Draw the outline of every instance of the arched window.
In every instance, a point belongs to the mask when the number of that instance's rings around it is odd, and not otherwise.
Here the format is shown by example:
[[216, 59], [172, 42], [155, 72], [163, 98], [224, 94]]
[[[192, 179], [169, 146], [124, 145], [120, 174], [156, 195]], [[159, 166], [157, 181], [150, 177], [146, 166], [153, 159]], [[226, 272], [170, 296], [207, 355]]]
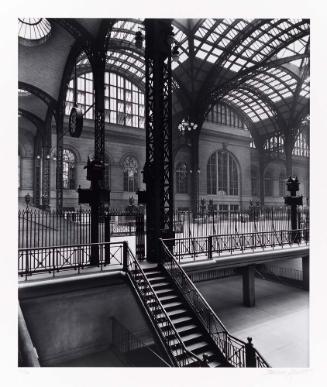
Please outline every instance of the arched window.
[[302, 132], [300, 132], [297, 137], [296, 139], [292, 153], [292, 155], [303, 157], [309, 157], [309, 148], [305, 134]]
[[[105, 115], [105, 122], [133, 127], [144, 128], [144, 93], [134, 84], [127, 79], [115, 73], [109, 72], [105, 72], [105, 88], [104, 93]], [[94, 119], [94, 114], [93, 73], [86, 73], [78, 76], [77, 81], [77, 104], [85, 114], [85, 118]], [[73, 104], [73, 97], [74, 81], [70, 80], [66, 96], [66, 115], [69, 115]]]
[[226, 194], [226, 195], [237, 196], [239, 191], [238, 175], [238, 171], [236, 162], [233, 157], [229, 152], [223, 151], [219, 151], [211, 155], [208, 161], [207, 168], [207, 194], [216, 194], [219, 192]]
[[124, 187], [124, 191], [131, 192], [136, 192], [138, 188], [138, 165], [136, 160], [134, 157], [128, 156], [125, 160], [123, 164]]
[[247, 127], [243, 119], [233, 111], [230, 107], [225, 104], [221, 103], [217, 103], [219, 104], [214, 105], [211, 109], [207, 115], [206, 119], [210, 122], [216, 123], [219, 124], [226, 125], [242, 129], [247, 129]]
[[264, 190], [265, 196], [273, 196], [273, 181], [272, 176], [270, 171], [269, 170], [265, 173], [264, 178]]
[[258, 172], [256, 167], [252, 167], [251, 170], [251, 184], [252, 196], [259, 196], [258, 181]]
[[279, 195], [280, 197], [284, 197], [286, 193], [286, 174], [284, 170], [280, 172], [279, 179]]
[[185, 163], [180, 163], [177, 165], [176, 172], [176, 193], [181, 193], [179, 194], [188, 193], [188, 181], [187, 164]]
[[68, 149], [64, 149], [63, 152], [63, 188], [66, 189], [74, 189], [76, 188], [75, 175], [76, 159], [74, 153]]

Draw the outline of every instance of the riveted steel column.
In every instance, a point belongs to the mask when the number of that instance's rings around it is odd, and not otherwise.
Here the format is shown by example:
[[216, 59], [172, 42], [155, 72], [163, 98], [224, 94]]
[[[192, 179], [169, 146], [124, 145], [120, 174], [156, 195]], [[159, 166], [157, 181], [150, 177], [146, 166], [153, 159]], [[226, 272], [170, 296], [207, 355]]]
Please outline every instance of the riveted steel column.
[[[104, 85], [105, 63], [106, 54], [104, 50], [96, 49], [95, 50], [92, 56], [92, 62], [94, 82], [95, 105], [94, 106], [94, 157], [95, 161], [100, 162], [104, 165], [105, 157], [105, 124], [104, 101]], [[99, 191], [104, 185], [103, 179], [98, 181], [91, 181], [91, 188], [94, 198], [90, 203], [91, 209], [91, 243], [99, 243], [99, 230], [100, 212], [103, 212], [104, 208], [101, 202]], [[99, 264], [99, 249], [97, 245], [93, 245], [91, 255], [91, 263], [97, 265]]]
[[49, 209], [50, 205], [50, 178], [51, 150], [51, 123], [52, 115], [49, 110], [46, 119], [46, 126], [44, 135], [43, 139], [42, 156], [42, 161], [43, 165], [42, 172], [42, 200], [41, 204], [43, 209]]
[[173, 187], [172, 164], [172, 115], [171, 100], [172, 94], [171, 83], [171, 49], [168, 37], [171, 33], [171, 21], [167, 19], [146, 19], [144, 23], [145, 27], [145, 61], [146, 79], [145, 102], [146, 126], [146, 162], [144, 168], [144, 181], [146, 185], [146, 201], [147, 259], [152, 262], [159, 262], [161, 256], [159, 238], [173, 236]]
[[193, 214], [199, 213], [199, 181], [200, 177], [199, 160], [199, 128], [196, 133], [191, 133], [191, 147], [192, 151], [191, 156], [191, 172], [192, 170], [191, 177], [191, 206]]
[[57, 138], [56, 161], [57, 159], [56, 168], [56, 205], [57, 211], [61, 212], [63, 208], [63, 125], [64, 111], [64, 107], [58, 109], [57, 122]]

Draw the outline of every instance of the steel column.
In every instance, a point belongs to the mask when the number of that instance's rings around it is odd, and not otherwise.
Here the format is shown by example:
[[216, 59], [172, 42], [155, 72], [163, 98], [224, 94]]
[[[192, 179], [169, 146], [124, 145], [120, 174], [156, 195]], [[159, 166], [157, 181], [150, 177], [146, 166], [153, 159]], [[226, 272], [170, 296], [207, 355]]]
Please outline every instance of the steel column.
[[57, 119], [57, 150], [56, 157], [57, 161], [56, 166], [56, 206], [57, 210], [61, 212], [63, 208], [63, 116]]
[[146, 76], [145, 101], [146, 127], [146, 162], [144, 168], [144, 181], [146, 185], [146, 204], [147, 252], [148, 261], [155, 262], [160, 260], [161, 253], [158, 238], [163, 237], [171, 237], [173, 233], [173, 187], [172, 164], [172, 113], [171, 100], [172, 96], [171, 61], [171, 49], [168, 38], [171, 33], [171, 21], [167, 19], [146, 19], [144, 23], [146, 34], [145, 58]]
[[199, 178], [200, 180], [199, 171], [199, 136], [200, 128], [198, 128], [196, 133], [191, 133], [191, 168], [192, 172], [191, 176], [191, 207], [193, 214], [197, 214], [199, 211]]
[[[92, 62], [94, 81], [95, 104], [94, 113], [94, 160], [103, 164], [104, 169], [105, 153], [105, 124], [104, 115], [105, 117], [104, 108], [104, 83], [105, 65], [106, 53], [102, 50], [96, 50], [94, 53]], [[99, 223], [100, 209], [103, 209], [100, 196], [100, 191], [103, 186], [104, 182], [103, 178], [104, 174], [102, 174], [102, 179], [99, 180], [91, 179], [91, 188], [93, 199], [89, 202], [91, 209], [91, 243], [99, 243]], [[99, 265], [99, 250], [97, 245], [93, 245], [90, 263], [94, 265]]]

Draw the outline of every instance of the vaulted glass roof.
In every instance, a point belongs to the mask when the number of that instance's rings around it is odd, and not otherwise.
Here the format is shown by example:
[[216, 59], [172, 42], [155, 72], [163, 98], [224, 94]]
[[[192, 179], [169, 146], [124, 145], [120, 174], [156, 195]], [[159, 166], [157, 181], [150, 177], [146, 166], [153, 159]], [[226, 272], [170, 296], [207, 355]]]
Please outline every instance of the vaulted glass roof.
[[135, 52], [117, 51], [107, 50], [107, 63], [112, 66], [119, 68], [126, 72], [132, 73], [143, 81], [145, 76], [145, 67], [144, 58]]
[[[175, 19], [172, 23], [175, 42], [178, 46], [179, 54], [178, 61], [172, 61], [173, 89], [177, 96], [185, 94], [184, 100], [196, 98], [200, 101], [207, 93], [208, 104], [217, 102], [214, 98], [218, 97], [244, 115], [254, 124], [255, 130], [265, 132], [264, 128], [276, 126], [278, 114], [289, 116], [295, 99], [301, 98], [300, 104], [305, 104], [309, 97], [310, 87], [309, 65], [310, 29], [309, 21], [305, 19]], [[140, 30], [144, 36], [143, 19], [124, 19], [116, 21], [107, 33], [108, 44], [107, 59], [108, 70], [122, 74], [140, 86], [145, 83], [144, 48], [135, 48], [135, 33]], [[79, 66], [88, 65], [88, 61], [85, 55], [78, 62]], [[226, 92], [216, 93], [227, 84], [231, 85]]]
[[235, 105], [253, 121], [251, 122], [258, 122], [258, 121], [273, 117], [274, 113], [263, 101], [259, 101], [257, 95], [253, 92], [243, 89], [238, 90], [234, 90], [229, 93], [224, 99], [226, 101], [235, 106]]

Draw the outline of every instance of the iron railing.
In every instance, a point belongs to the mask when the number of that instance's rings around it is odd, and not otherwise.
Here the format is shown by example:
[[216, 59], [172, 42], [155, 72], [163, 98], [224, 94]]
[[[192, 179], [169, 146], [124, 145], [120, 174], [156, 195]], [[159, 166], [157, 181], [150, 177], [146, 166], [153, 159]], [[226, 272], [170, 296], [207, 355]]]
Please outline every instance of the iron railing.
[[18, 250], [18, 270], [19, 276], [27, 278], [35, 274], [42, 273], [49, 273], [53, 275], [64, 270], [74, 270], [78, 274], [86, 267], [90, 266], [90, 259], [95, 250], [98, 249], [99, 263], [98, 267], [102, 270], [106, 267], [122, 266], [123, 262], [124, 247], [124, 242], [104, 242], [104, 243], [58, 246], [35, 248], [23, 248]]
[[235, 367], [248, 367], [252, 366], [259, 367], [270, 367], [258, 351], [253, 348], [251, 342], [247, 343], [231, 335], [193, 283], [174, 257], [162, 239], [161, 241], [164, 259], [163, 262], [164, 267], [187, 301], [207, 332], [211, 337], [229, 364]]
[[[181, 238], [198, 237], [210, 235], [223, 235], [251, 233], [258, 232], [280, 230], [282, 229], [287, 230], [291, 230], [291, 213], [289, 207], [284, 206], [282, 207], [254, 207], [238, 211], [213, 211], [201, 210], [196, 213], [189, 211], [176, 211], [174, 215], [174, 230], [177, 238]], [[309, 228], [309, 208], [297, 208], [297, 222], [299, 228]]]
[[[71, 244], [84, 244], [91, 243], [91, 211], [87, 209], [83, 209], [75, 211], [46, 211], [30, 207], [18, 211], [18, 248], [25, 248], [66, 245]], [[125, 236], [136, 235], [138, 227], [138, 222], [142, 221], [144, 225], [144, 213], [140, 212], [120, 211], [112, 209], [107, 212], [105, 211], [100, 214], [99, 231], [99, 242], [109, 242], [111, 236]]]
[[250, 250], [272, 248], [278, 246], [282, 247], [286, 245], [292, 246], [309, 243], [309, 229], [293, 230], [278, 230], [240, 234], [211, 235], [204, 237], [178, 238], [164, 239], [165, 244], [173, 246], [173, 254], [180, 263], [183, 258], [190, 258], [194, 260], [199, 257], [206, 259], [212, 259], [214, 254], [219, 256], [223, 253], [227, 252], [231, 254], [236, 251], [243, 252]]
[[184, 367], [201, 367], [206, 366], [205, 361], [201, 359], [196, 355], [187, 349], [179, 334], [175, 328], [171, 320], [162, 305], [153, 288], [147, 278], [139, 263], [135, 258], [126, 243], [126, 249], [128, 249], [128, 256], [127, 260], [124, 264], [124, 268], [139, 297], [153, 324], [152, 324], [166, 350], [167, 354], [175, 366]]
[[[209, 235], [231, 235], [291, 229], [290, 214], [290, 209], [286, 207], [280, 208], [258, 208], [239, 211], [201, 211], [197, 213], [189, 211], [175, 211], [174, 216], [174, 229], [176, 238], [188, 238], [203, 237]], [[18, 211], [18, 247], [22, 248], [65, 245], [70, 243], [83, 244], [91, 242], [91, 214], [89, 209], [82, 209], [74, 211], [46, 211], [35, 208], [29, 207]], [[105, 211], [100, 215], [99, 234], [99, 242], [109, 242], [110, 236], [127, 236], [144, 234], [145, 213], [141, 210], [123, 211], [110, 208], [109, 211]], [[309, 229], [309, 210], [301, 208], [298, 212], [298, 224], [300, 228]]]

